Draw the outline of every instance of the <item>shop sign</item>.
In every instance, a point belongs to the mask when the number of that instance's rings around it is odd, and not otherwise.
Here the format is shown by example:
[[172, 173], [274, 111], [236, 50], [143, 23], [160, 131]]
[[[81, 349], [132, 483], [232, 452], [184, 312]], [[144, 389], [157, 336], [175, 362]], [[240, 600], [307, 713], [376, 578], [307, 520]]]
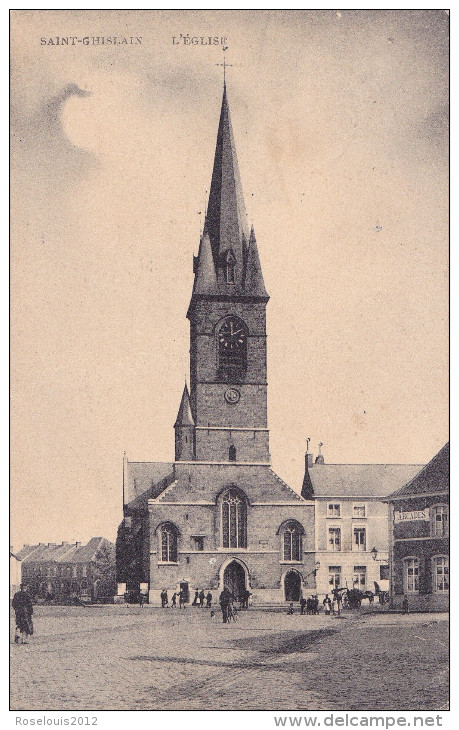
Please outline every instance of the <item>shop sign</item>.
[[394, 511], [394, 523], [417, 521], [429, 521], [429, 509], [422, 509], [424, 510], [402, 511]]

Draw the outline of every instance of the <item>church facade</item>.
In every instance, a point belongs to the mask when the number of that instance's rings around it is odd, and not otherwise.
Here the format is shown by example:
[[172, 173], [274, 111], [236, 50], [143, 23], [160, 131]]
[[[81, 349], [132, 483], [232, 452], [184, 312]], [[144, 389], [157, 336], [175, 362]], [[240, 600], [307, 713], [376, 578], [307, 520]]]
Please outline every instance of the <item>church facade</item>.
[[124, 519], [118, 531], [117, 552], [118, 581], [130, 592], [145, 586], [151, 603], [160, 603], [160, 592], [165, 588], [171, 593], [182, 590], [191, 597], [197, 589], [212, 592], [215, 600], [225, 585], [236, 598], [248, 589], [255, 603], [299, 600], [300, 595], [311, 595], [315, 589], [314, 501], [309, 494], [297, 494], [271, 468], [267, 414], [267, 359], [266, 308], [269, 298], [265, 287], [254, 229], [248, 230], [247, 221], [227, 97], [224, 87], [208, 207], [198, 255], [193, 261], [194, 283], [187, 315], [190, 323], [190, 389], [185, 384], [175, 424], [175, 460], [169, 463], [124, 461]]

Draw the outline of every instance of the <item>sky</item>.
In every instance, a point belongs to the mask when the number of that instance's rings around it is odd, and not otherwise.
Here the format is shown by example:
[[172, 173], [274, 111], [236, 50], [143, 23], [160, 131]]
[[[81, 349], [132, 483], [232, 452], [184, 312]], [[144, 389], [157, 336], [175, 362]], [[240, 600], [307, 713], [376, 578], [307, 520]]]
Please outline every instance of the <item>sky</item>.
[[[294, 489], [301, 490], [306, 437], [314, 454], [320, 440], [327, 463], [427, 463], [448, 439], [448, 15], [442, 10], [200, 11], [12, 11], [11, 67], [11, 270], [12, 544], [115, 538], [122, 515], [122, 453], [134, 461], [173, 461], [173, 427], [188, 370], [189, 326], [185, 317], [192, 286], [192, 255], [197, 253], [211, 176], [222, 91], [222, 38], [226, 44], [228, 96], [249, 223], [253, 221], [268, 294], [268, 412], [273, 469]], [[48, 44], [57, 37], [141, 37], [141, 43], [65, 46]], [[184, 43], [185, 36], [218, 38], [219, 44]]]

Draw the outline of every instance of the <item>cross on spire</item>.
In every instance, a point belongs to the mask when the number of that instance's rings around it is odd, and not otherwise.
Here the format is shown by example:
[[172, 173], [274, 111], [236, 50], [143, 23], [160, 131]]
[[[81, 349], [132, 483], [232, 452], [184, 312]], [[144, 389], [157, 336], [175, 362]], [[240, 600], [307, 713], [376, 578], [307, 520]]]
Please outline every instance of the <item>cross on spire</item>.
[[215, 65], [219, 66], [223, 66], [224, 74], [224, 85], [226, 88], [226, 68], [228, 67], [232, 67], [233, 65], [226, 62], [225, 52], [225, 48], [223, 52], [224, 54], [224, 58], [223, 63], [218, 63]]

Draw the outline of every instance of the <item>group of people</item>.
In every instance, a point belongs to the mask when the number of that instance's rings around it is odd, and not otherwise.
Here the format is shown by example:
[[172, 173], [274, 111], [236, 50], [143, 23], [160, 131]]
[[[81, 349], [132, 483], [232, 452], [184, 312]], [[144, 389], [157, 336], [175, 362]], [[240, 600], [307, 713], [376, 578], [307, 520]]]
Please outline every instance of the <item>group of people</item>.
[[300, 600], [300, 614], [304, 615], [306, 608], [306, 615], [317, 615], [319, 612], [319, 600], [317, 595], [307, 598], [306, 600], [303, 596]]
[[201, 591], [196, 590], [192, 604], [193, 607], [199, 605], [202, 609], [204, 606], [204, 601], [206, 601], [206, 607], [211, 609], [212, 605], [212, 599], [213, 597], [210, 591], [206, 595], [203, 589], [199, 590]]

